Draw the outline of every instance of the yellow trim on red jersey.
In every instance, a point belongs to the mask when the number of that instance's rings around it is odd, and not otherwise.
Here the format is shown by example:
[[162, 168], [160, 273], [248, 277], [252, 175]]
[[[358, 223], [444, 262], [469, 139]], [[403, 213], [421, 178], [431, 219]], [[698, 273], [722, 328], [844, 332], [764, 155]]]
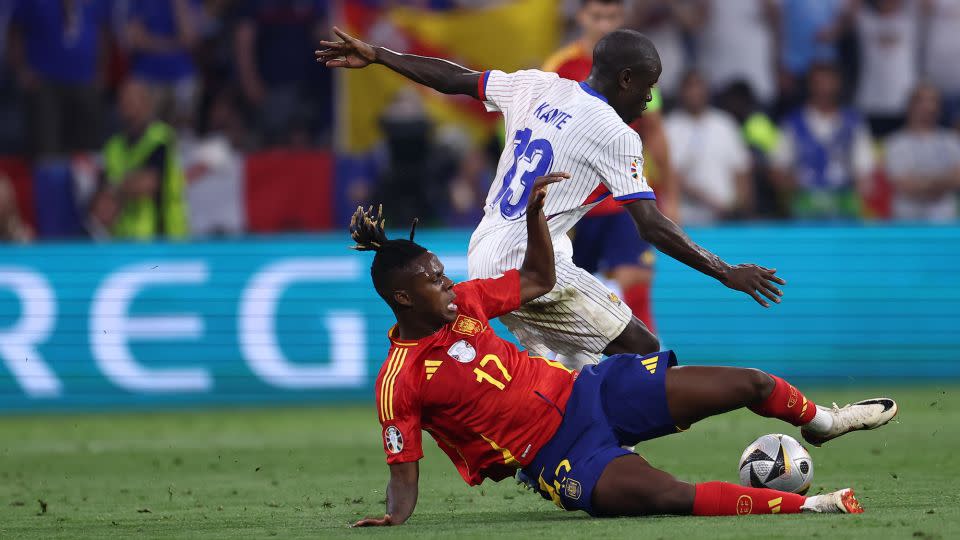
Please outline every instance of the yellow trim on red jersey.
[[585, 53], [580, 41], [577, 40], [563, 47], [547, 58], [542, 67], [542, 71], [551, 72], [555, 72], [561, 65], [570, 60], [584, 55]]
[[561, 369], [570, 373], [573, 371], [562, 364], [561, 362], [549, 360], [548, 358], [540, 356], [528, 355], [532, 359], [540, 359], [545, 361], [548, 365], [552, 367]]
[[388, 339], [396, 345], [403, 347], [411, 347], [416, 346], [419, 342], [408, 342], [400, 341], [394, 338], [393, 335], [398, 325], [394, 324], [388, 331]]
[[391, 355], [382, 383], [380, 391], [380, 414], [382, 423], [394, 419], [393, 405], [394, 389], [395, 381], [403, 365], [407, 353], [410, 349], [402, 348], [396, 348]]
[[508, 449], [500, 447], [496, 442], [482, 434], [479, 434], [486, 442], [490, 444], [493, 449], [497, 451], [502, 453], [504, 460], [505, 465], [515, 465], [519, 466], [519, 463]]
[[393, 369], [395, 360], [400, 350], [399, 348], [394, 348], [391, 352], [387, 361], [384, 373], [379, 389], [379, 415], [381, 422], [386, 421], [385, 407], [386, 403], [386, 391], [388, 378]]
[[444, 362], [441, 360], [428, 360], [430, 359], [424, 361], [426, 374], [426, 379], [430, 380], [442, 364]]

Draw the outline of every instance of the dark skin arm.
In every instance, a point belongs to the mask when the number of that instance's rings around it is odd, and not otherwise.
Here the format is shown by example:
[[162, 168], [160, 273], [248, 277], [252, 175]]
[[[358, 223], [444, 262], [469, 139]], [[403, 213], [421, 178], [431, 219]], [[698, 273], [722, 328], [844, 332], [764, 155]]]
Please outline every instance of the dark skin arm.
[[671, 220], [678, 221], [679, 215], [679, 183], [670, 163], [669, 148], [664, 128], [662, 116], [659, 111], [648, 111], [630, 125], [640, 134], [646, 153], [655, 166], [657, 172], [656, 181], [658, 199], [661, 209]]
[[417, 83], [427, 86], [445, 94], [459, 94], [477, 98], [478, 84], [481, 73], [464, 67], [444, 59], [397, 53], [388, 49], [371, 45], [349, 35], [335, 26], [333, 30], [341, 41], [320, 41], [321, 49], [315, 51], [316, 61], [330, 68], [346, 68], [353, 69], [362, 68], [374, 63], [381, 64]]
[[570, 174], [563, 172], [554, 172], [536, 179], [530, 194], [527, 207], [527, 245], [524, 259], [519, 270], [521, 305], [540, 297], [552, 290], [556, 283], [554, 251], [550, 234], [543, 208], [548, 186], [564, 179], [570, 178]]
[[637, 224], [641, 236], [665, 254], [703, 273], [716, 279], [731, 289], [743, 291], [764, 307], [770, 307], [764, 297], [775, 303], [779, 303], [783, 292], [774, 284], [785, 285], [785, 281], [775, 275], [776, 269], [769, 269], [752, 264], [729, 265], [717, 256], [693, 242], [677, 225], [662, 214], [653, 200], [638, 200], [624, 206]]
[[390, 477], [386, 491], [386, 514], [381, 518], [370, 517], [358, 521], [351, 526], [355, 527], [382, 526], [393, 526], [403, 524], [412, 514], [417, 503], [418, 493], [419, 462], [409, 462], [389, 465]]

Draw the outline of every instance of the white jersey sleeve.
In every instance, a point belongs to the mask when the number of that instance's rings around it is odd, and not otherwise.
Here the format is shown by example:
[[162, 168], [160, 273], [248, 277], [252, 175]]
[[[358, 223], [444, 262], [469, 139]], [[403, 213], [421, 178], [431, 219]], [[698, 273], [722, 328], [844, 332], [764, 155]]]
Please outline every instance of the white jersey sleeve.
[[512, 73], [507, 73], [497, 70], [489, 70], [482, 73], [479, 83], [479, 96], [488, 111], [498, 111], [506, 114], [515, 104], [520, 105], [526, 103], [540, 95], [551, 84], [560, 78], [557, 74], [533, 70], [523, 70]]
[[603, 146], [594, 162], [600, 177], [616, 201], [626, 202], [639, 199], [655, 199], [655, 195], [652, 189], [648, 184], [643, 174], [642, 142], [638, 134], [628, 127], [624, 132], [610, 140], [607, 144]]

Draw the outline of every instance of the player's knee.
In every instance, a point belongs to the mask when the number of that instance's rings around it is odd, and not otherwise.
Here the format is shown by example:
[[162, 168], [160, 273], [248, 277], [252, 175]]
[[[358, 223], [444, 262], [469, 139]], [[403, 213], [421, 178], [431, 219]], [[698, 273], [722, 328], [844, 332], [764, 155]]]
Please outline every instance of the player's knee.
[[762, 400], [768, 397], [774, 389], [775, 385], [775, 381], [766, 373], [757, 369], [749, 368], [745, 370], [745, 391], [748, 395], [749, 401], [753, 402]]
[[658, 338], [643, 325], [634, 320], [627, 327], [631, 328], [632, 340], [635, 344], [635, 350], [637, 354], [650, 354], [660, 350], [660, 343]]
[[636, 319], [632, 319], [627, 325], [620, 337], [624, 338], [631, 348], [630, 352], [637, 354], [647, 354], [654, 353], [660, 350], [660, 340], [642, 323]]
[[603, 352], [608, 356], [616, 354], [636, 354], [645, 355], [660, 351], [660, 343], [657, 337], [647, 329], [645, 325], [634, 317], [627, 325], [621, 333]]

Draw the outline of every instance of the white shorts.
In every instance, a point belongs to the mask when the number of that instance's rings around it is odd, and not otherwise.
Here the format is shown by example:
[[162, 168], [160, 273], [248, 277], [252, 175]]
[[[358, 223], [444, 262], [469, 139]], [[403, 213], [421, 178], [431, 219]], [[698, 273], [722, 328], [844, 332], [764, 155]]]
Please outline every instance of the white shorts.
[[632, 318], [632, 311], [618, 296], [607, 288], [593, 275], [578, 267], [570, 259], [561, 259], [556, 262], [557, 284], [551, 292], [522, 306], [512, 313], [501, 316], [499, 320], [508, 328], [533, 355], [546, 356], [551, 352], [570, 357], [583, 357], [585, 352], [596, 363], [609, 343], [618, 337]]

